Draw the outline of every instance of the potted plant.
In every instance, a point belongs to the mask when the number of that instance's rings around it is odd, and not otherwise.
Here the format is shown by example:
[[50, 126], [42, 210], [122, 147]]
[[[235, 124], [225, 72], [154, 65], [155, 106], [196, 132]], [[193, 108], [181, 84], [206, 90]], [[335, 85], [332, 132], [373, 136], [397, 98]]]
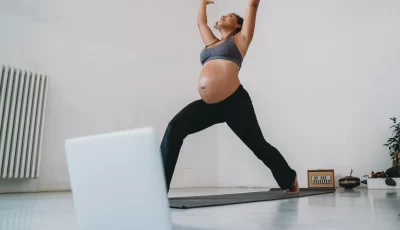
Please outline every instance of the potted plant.
[[376, 172], [378, 173], [372, 172], [368, 177], [367, 184], [369, 189], [400, 189], [400, 163], [399, 165], [400, 157], [400, 123], [397, 123], [397, 118], [391, 118], [393, 125], [389, 128], [393, 129], [393, 135], [388, 140], [384, 146], [388, 147], [390, 155], [393, 160], [393, 166], [385, 171], [387, 172]]
[[393, 129], [393, 135], [392, 137], [388, 139], [387, 143], [383, 145], [389, 148], [390, 155], [393, 160], [393, 166], [398, 167], [400, 167], [400, 122], [398, 123], [397, 124], [397, 120], [395, 117], [390, 119], [393, 121], [393, 125], [389, 128]]
[[392, 160], [393, 158], [393, 166], [385, 171], [387, 172], [378, 172], [376, 173], [372, 171], [371, 175], [368, 176], [367, 184], [369, 189], [400, 189], [400, 148], [400, 123], [398, 123], [396, 118], [389, 118], [394, 123], [390, 127], [393, 131], [392, 136], [388, 140], [383, 146], [389, 147], [389, 153]]

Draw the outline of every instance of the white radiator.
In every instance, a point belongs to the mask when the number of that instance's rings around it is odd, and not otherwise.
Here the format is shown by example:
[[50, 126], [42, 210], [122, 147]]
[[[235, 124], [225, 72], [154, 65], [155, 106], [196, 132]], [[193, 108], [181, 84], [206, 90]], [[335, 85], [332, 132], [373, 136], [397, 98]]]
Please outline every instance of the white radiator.
[[0, 178], [17, 179], [34, 179], [39, 178], [39, 174], [41, 154], [42, 141], [46, 104], [49, 78], [46, 74], [36, 73], [9, 66], [1, 65], [0, 80]]

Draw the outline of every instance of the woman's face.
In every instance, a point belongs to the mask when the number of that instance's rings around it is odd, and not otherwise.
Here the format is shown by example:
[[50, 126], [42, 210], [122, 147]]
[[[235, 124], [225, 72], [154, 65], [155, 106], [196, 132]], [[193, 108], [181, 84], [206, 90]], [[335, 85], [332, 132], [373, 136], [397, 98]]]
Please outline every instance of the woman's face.
[[228, 13], [230, 14], [223, 15], [217, 23], [217, 28], [222, 29], [220, 28], [231, 29], [235, 29], [240, 27], [240, 25], [238, 23], [238, 19], [236, 15], [237, 14], [232, 13]]

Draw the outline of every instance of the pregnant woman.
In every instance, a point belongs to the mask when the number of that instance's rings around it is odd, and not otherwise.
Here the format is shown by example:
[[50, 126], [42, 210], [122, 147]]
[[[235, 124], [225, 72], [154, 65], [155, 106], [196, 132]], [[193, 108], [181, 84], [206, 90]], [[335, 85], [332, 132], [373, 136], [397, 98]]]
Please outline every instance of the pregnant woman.
[[162, 154], [167, 188], [168, 192], [183, 141], [186, 137], [216, 124], [226, 123], [232, 130], [244, 143], [271, 171], [280, 188], [289, 193], [297, 193], [299, 189], [296, 172], [291, 168], [279, 151], [265, 140], [257, 120], [250, 96], [239, 81], [239, 72], [243, 61], [253, 37], [255, 28], [256, 16], [260, 0], [249, 0], [247, 11], [244, 19], [233, 13], [222, 16], [214, 27], [219, 30], [221, 39], [217, 39], [207, 24], [206, 7], [215, 2], [208, 0], [202, 0], [198, 14], [198, 27], [205, 46], [200, 55], [200, 60], [203, 66], [198, 83], [198, 91], [201, 99], [192, 102], [182, 109], [168, 124], [160, 148]]

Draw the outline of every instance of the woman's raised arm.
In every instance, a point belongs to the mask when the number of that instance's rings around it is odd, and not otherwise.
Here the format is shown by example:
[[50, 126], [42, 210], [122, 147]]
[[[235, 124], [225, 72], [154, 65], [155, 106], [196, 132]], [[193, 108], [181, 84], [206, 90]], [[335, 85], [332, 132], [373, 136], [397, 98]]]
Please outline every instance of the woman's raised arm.
[[206, 9], [208, 4], [214, 4], [214, 2], [210, 0], [202, 0], [201, 3], [198, 13], [198, 21], [197, 21], [200, 33], [203, 41], [206, 46], [207, 46], [213, 43], [219, 39], [215, 37], [215, 36], [210, 28], [207, 23], [207, 16]]
[[246, 12], [244, 20], [244, 23], [242, 27], [241, 34], [243, 37], [246, 43], [250, 44], [253, 38], [254, 33], [255, 29], [256, 19], [257, 12], [260, 1], [261, 0], [249, 0], [248, 6]]

